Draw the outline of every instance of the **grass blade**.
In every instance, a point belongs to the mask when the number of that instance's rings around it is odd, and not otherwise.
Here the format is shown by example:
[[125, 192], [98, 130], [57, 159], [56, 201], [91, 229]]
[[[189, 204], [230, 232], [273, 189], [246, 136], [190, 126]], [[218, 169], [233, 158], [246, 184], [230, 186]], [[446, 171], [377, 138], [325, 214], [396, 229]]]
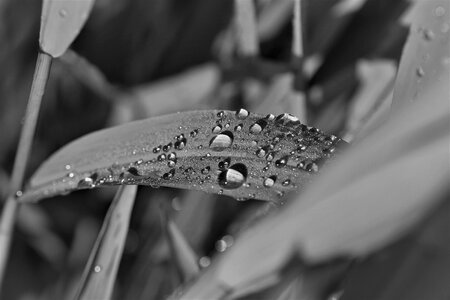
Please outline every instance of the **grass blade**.
[[173, 220], [169, 217], [168, 213], [165, 208], [163, 208], [162, 215], [162, 223], [169, 245], [170, 250], [174, 263], [177, 268], [183, 283], [196, 276], [200, 271], [198, 263], [198, 256], [191, 247], [183, 234]]
[[92, 9], [95, 0], [44, 0], [42, 10], [40, 37], [40, 44], [41, 50], [55, 58], [61, 56], [66, 51], [77, 36], [84, 25]]
[[137, 186], [132, 185], [120, 187], [109, 209], [85, 269], [83, 275], [77, 295], [74, 299], [110, 299], [113, 291], [114, 284], [122, 255], [127, 235], [132, 210], [134, 203], [137, 190]]
[[235, 25], [237, 45], [239, 53], [242, 57], [254, 57], [258, 55], [259, 51], [259, 43], [257, 33], [256, 22], [255, 9], [253, 0], [234, 0], [235, 10]]
[[93, 133], [71, 143], [52, 156], [32, 177], [30, 186], [21, 199], [25, 201], [37, 200], [66, 192], [106, 185], [133, 184], [174, 187], [222, 194], [243, 199], [251, 198], [274, 201], [289, 192], [295, 190], [311, 179], [326, 158], [334, 155], [335, 150], [341, 143], [340, 139], [325, 134], [319, 130], [302, 125], [294, 116], [283, 114], [276, 118], [272, 115], [263, 117], [242, 109], [237, 112], [225, 111], [206, 111], [188, 112], [158, 117], [131, 123]]

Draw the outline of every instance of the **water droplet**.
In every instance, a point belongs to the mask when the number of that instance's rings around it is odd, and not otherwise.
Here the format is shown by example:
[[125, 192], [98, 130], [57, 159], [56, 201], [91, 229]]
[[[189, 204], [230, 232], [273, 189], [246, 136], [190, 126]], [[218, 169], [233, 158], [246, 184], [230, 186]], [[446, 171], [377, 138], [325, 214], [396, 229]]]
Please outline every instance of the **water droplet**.
[[214, 126], [212, 130], [212, 134], [213, 133], [217, 134], [218, 133], [222, 130], [222, 126], [220, 124], [215, 126]]
[[190, 132], [190, 137], [192, 137], [192, 138], [197, 136], [199, 131], [197, 130], [199, 129], [196, 129]]
[[446, 11], [444, 7], [440, 6], [437, 6], [434, 11], [434, 12], [437, 17], [441, 17], [445, 15]]
[[427, 30], [424, 30], [424, 37], [426, 40], [430, 40], [429, 41], [434, 39], [435, 35], [433, 31], [429, 29], [425, 29]]
[[290, 185], [291, 181], [290, 179], [287, 179], [282, 182], [282, 186], [286, 186]]
[[160, 154], [157, 158], [158, 161], [162, 161], [166, 160], [166, 155], [164, 154]]
[[180, 150], [181, 150], [185, 147], [187, 143], [187, 139], [185, 138], [180, 139], [182, 140], [177, 140], [174, 145], [175, 149]]
[[264, 179], [263, 183], [264, 187], [269, 187], [267, 188], [273, 187], [274, 183], [275, 184], [277, 178], [274, 174], [273, 176], [268, 177]]
[[167, 164], [168, 166], [168, 167], [172, 168], [175, 167], [176, 163], [176, 160], [169, 160]]
[[176, 160], [176, 154], [177, 153], [173, 152], [169, 154], [168, 153], [167, 158], [169, 160]]
[[75, 177], [75, 173], [71, 172], [67, 174], [67, 177], [70, 178], [74, 178]]
[[162, 145], [160, 145], [154, 148], [153, 147], [153, 151], [152, 149], [153, 153], [159, 153], [161, 151]]
[[234, 138], [233, 133], [229, 131], [224, 131], [211, 139], [209, 145], [210, 148], [215, 151], [222, 151], [231, 146], [233, 142]]
[[237, 125], [234, 127], [234, 130], [239, 132], [240, 131], [242, 130], [243, 124], [242, 123]]
[[254, 134], [258, 134], [262, 132], [267, 125], [267, 122], [265, 120], [261, 119], [257, 121], [249, 127], [250, 133]]
[[266, 159], [266, 160], [270, 162], [271, 161], [274, 159], [275, 153], [273, 152], [271, 152], [267, 154]]
[[16, 190], [15, 196], [17, 197], [21, 197], [23, 194], [24, 193], [20, 190], [18, 190], [17, 192]]
[[70, 164], [66, 164], [65, 166], [65, 170], [70, 170], [71, 169], [71, 165]]
[[217, 117], [219, 118], [223, 118], [224, 116], [224, 111], [220, 111], [217, 113]]
[[138, 166], [142, 164], [144, 161], [143, 159], [140, 159], [136, 161], [135, 164], [136, 165]]
[[266, 155], [266, 151], [262, 148], [260, 148], [254, 153], [258, 156], [257, 157], [261, 158], [265, 156]]
[[228, 169], [221, 172], [218, 177], [218, 182], [220, 186], [226, 189], [234, 189], [238, 188], [243, 185], [243, 184], [246, 180], [247, 176], [247, 167], [243, 164], [240, 163], [233, 165]]
[[204, 256], [199, 259], [199, 264], [201, 268], [205, 268], [209, 266], [211, 264], [211, 260], [208, 256]]
[[286, 113], [282, 114], [280, 114], [280, 115], [276, 117], [275, 122], [276, 124], [286, 126], [292, 126], [299, 125], [300, 123], [299, 119], [296, 117], [290, 114]]
[[163, 151], [166, 152], [167, 152], [172, 148], [173, 144], [172, 143], [168, 143], [168, 144], [163, 146]]
[[231, 162], [231, 158], [226, 158], [226, 159], [220, 162], [219, 163], [218, 165], [219, 169], [227, 169]]
[[101, 272], [102, 271], [102, 267], [100, 265], [96, 265], [94, 268], [94, 272], [97, 273]]
[[138, 172], [137, 168], [133, 167], [130, 167], [127, 171], [131, 174], [135, 176], [139, 176], [139, 172]]
[[211, 168], [209, 167], [211, 166], [208, 166], [204, 168], [201, 170], [201, 173], [205, 175], [209, 173]]
[[215, 246], [216, 250], [219, 252], [224, 252], [227, 248], [226, 242], [221, 239], [221, 240], [216, 241]]
[[287, 163], [289, 158], [288, 156], [285, 156], [279, 159], [275, 162], [275, 166], [278, 168], [284, 167]]
[[425, 73], [422, 67], [418, 67], [416, 70], [416, 73], [418, 77], [422, 77], [426, 74]]
[[271, 114], [267, 114], [265, 118], [270, 121], [273, 121], [275, 119], [275, 115]]
[[78, 183], [78, 187], [81, 188], [91, 188], [95, 187], [94, 180], [92, 177], [88, 177], [81, 179]]
[[59, 16], [63, 18], [67, 17], [67, 11], [64, 9], [60, 9], [59, 12]]
[[249, 114], [249, 112], [245, 109], [242, 108], [240, 109], [236, 112], [236, 116], [237, 118], [242, 120], [247, 118]]
[[168, 180], [172, 178], [175, 174], [175, 169], [171, 169], [170, 171], [164, 174], [163, 175], [163, 179]]

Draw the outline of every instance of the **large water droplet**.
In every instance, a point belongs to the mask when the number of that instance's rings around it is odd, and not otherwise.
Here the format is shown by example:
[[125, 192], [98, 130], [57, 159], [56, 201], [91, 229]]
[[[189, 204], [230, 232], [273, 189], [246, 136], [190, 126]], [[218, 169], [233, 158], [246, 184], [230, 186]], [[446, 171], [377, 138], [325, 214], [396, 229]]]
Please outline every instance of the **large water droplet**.
[[236, 116], [237, 118], [242, 120], [247, 118], [249, 114], [250, 113], [246, 110], [242, 108], [240, 109], [236, 112]]
[[267, 125], [267, 121], [261, 119], [257, 121], [249, 127], [250, 133], [254, 134], [258, 134], [262, 132]]
[[268, 177], [264, 179], [263, 183], [264, 187], [269, 187], [267, 188], [273, 187], [274, 183], [275, 184], [277, 178], [274, 174], [273, 176]]
[[247, 176], [247, 167], [243, 164], [240, 163], [233, 165], [228, 169], [221, 172], [218, 177], [218, 182], [220, 186], [226, 189], [234, 189], [238, 188], [243, 185], [243, 184], [246, 180]]
[[225, 131], [213, 137], [210, 141], [209, 146], [212, 150], [217, 151], [222, 151], [231, 146], [233, 142], [234, 138], [233, 133], [229, 131]]

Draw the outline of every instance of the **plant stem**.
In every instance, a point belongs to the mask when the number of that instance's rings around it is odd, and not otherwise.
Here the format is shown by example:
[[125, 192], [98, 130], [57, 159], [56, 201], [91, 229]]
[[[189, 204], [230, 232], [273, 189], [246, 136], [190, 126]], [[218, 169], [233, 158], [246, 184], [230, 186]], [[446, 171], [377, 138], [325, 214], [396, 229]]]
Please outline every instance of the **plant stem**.
[[238, 53], [243, 57], [256, 57], [259, 53], [259, 49], [256, 22], [255, 9], [254, 5], [253, 0], [234, 0], [235, 10], [235, 22], [236, 38]]
[[0, 292], [4, 278], [14, 225], [19, 206], [15, 196], [20, 196], [30, 151], [32, 144], [41, 103], [48, 77], [51, 65], [52, 57], [45, 53], [40, 52], [38, 55], [33, 80], [26, 110], [25, 117], [15, 158], [10, 185], [9, 195], [3, 209], [0, 224]]

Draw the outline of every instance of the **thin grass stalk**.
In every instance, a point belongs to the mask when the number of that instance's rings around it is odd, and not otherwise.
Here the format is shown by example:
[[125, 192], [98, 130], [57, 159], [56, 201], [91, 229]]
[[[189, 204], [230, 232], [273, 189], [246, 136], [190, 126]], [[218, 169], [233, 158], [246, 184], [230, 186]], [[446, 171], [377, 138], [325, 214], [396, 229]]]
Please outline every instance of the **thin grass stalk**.
[[9, 195], [5, 204], [0, 222], [0, 293], [3, 281], [8, 259], [13, 229], [19, 206], [15, 196], [20, 196], [25, 174], [25, 172], [32, 144], [43, 95], [44, 93], [50, 70], [52, 59], [50, 55], [40, 52], [38, 55], [32, 84], [25, 115], [24, 122], [21, 133], [17, 151], [15, 158], [10, 185]]
[[234, 0], [235, 10], [235, 22], [236, 38], [238, 53], [243, 57], [254, 57], [258, 56], [259, 52], [259, 45], [257, 33], [256, 17], [254, 4], [253, 0]]

